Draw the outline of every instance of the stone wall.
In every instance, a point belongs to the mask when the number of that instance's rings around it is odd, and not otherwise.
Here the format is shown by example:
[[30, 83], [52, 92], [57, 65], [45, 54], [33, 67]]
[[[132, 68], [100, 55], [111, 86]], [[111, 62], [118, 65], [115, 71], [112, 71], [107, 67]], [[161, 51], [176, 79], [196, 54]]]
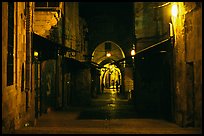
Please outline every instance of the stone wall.
[[[27, 46], [31, 46], [31, 44], [26, 43], [26, 34], [32, 34], [30, 33], [26, 33], [26, 23], [27, 12], [25, 12], [26, 6], [25, 2], [14, 2], [14, 53], [13, 51], [14, 57], [14, 72], [13, 76], [14, 80], [12, 85], [8, 86], [6, 85], [7, 79], [7, 65], [8, 35], [8, 2], [4, 2], [2, 5], [2, 62], [2, 99], [2, 129], [3, 133], [11, 133], [13, 129], [18, 129], [28, 122], [32, 125], [34, 118], [35, 111], [34, 102], [34, 89], [33, 82], [29, 84], [31, 85], [29, 89], [25, 87], [27, 83], [28, 85], [28, 80], [26, 80], [27, 74], [32, 75], [33, 72], [31, 70], [27, 70], [26, 61], [28, 54], [26, 54]], [[30, 20], [31, 24], [32, 24], [32, 15], [33, 3], [29, 1], [30, 9], [29, 11], [31, 16]], [[32, 29], [32, 25], [29, 27]], [[33, 76], [31, 80], [34, 80]]]
[[71, 77], [72, 86], [71, 91], [72, 91], [71, 95], [72, 94], [71, 98], [72, 102], [72, 105], [79, 106], [86, 106], [90, 104], [91, 100], [91, 76], [90, 69], [80, 69], [80, 68], [74, 72], [70, 73], [72, 74], [72, 79]]
[[136, 50], [137, 52], [145, 48], [163, 40], [168, 37], [168, 33], [169, 29], [168, 27], [170, 19], [169, 20], [170, 17], [167, 11], [168, 11], [169, 6], [160, 8], [156, 7], [163, 4], [161, 3], [163, 2], [137, 2], [135, 3], [134, 4], [134, 13], [135, 29], [134, 27], [135, 33], [135, 37], [137, 40]]
[[201, 79], [202, 71], [202, 14], [202, 4], [198, 2], [199, 3], [193, 2], [178, 2], [179, 10], [179, 14], [177, 18], [173, 18], [174, 23], [175, 35], [175, 48], [174, 52], [175, 56], [175, 99], [175, 116], [176, 122], [182, 126], [186, 127], [191, 126], [199, 127], [203, 124], [201, 123], [202, 117], [202, 77]]
[[45, 113], [50, 108], [55, 110], [57, 106], [56, 103], [57, 94], [56, 91], [57, 90], [56, 87], [57, 82], [56, 81], [56, 60], [48, 60], [41, 62], [41, 92], [42, 112]]
[[[172, 114], [172, 121], [176, 122], [179, 125], [185, 127], [193, 126], [194, 127], [202, 127], [202, 77], [201, 79], [202, 72], [202, 11], [202, 4], [199, 2], [177, 2], [175, 3], [171, 2], [166, 5], [159, 7], [158, 10], [162, 11], [160, 16], [159, 14], [162, 26], [158, 27], [158, 31], [162, 31], [165, 33], [166, 30], [169, 30], [169, 22], [173, 23], [173, 28], [175, 41], [172, 46], [173, 48], [173, 57], [168, 59], [173, 59], [171, 67], [172, 77], [172, 84], [171, 86], [172, 90], [171, 94], [172, 100], [171, 104]], [[155, 27], [156, 23], [151, 23], [147, 21], [148, 19], [154, 21], [150, 15], [151, 13], [142, 12], [146, 6], [146, 10], [149, 9], [147, 12], [153, 12], [155, 8], [150, 9], [152, 7], [157, 7], [164, 4], [163, 2], [157, 4], [149, 2], [145, 7], [142, 3], [135, 3], [135, 33], [137, 37], [144, 36], [144, 37], [156, 34]], [[173, 4], [177, 4], [178, 8], [178, 13], [177, 17], [171, 17], [171, 8]], [[138, 43], [137, 49], [141, 49], [144, 48], [143, 44]], [[142, 40], [145, 41], [150, 42], [146, 39]], [[144, 80], [140, 79], [141, 83]], [[147, 19], [143, 24], [145, 18]], [[168, 34], [171, 32], [167, 32]], [[163, 36], [165, 37], [169, 35]], [[150, 28], [146, 27], [149, 26]]]
[[[65, 5], [64, 21], [65, 21], [64, 25], [65, 33], [63, 34], [65, 37], [65, 46], [76, 50], [78, 49], [78, 45], [79, 31], [79, 22], [78, 7], [78, 3], [76, 2], [68, 2], [64, 3]], [[69, 57], [75, 58], [77, 56], [75, 56], [71, 53], [67, 53], [66, 56]]]

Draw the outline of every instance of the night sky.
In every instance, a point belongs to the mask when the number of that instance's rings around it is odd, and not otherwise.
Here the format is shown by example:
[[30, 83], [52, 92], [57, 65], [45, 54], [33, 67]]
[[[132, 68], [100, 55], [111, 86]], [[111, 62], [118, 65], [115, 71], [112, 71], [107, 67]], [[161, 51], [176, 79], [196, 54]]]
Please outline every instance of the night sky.
[[98, 43], [98, 42], [106, 40], [111, 39], [116, 42], [116, 41], [122, 45], [128, 46], [132, 45], [133, 38], [134, 34], [134, 24], [133, 10], [134, 12], [133, 6], [133, 2], [79, 2], [79, 16], [84, 19], [87, 23], [88, 28], [89, 32], [88, 31], [89, 39], [89, 46], [91, 51], [95, 49], [95, 45], [99, 44]]
[[131, 9], [132, 3], [128, 2], [79, 2], [79, 12], [80, 16], [86, 19], [88, 19], [95, 16], [102, 15], [116, 15], [114, 16], [121, 15], [119, 16], [124, 15], [130, 13]]

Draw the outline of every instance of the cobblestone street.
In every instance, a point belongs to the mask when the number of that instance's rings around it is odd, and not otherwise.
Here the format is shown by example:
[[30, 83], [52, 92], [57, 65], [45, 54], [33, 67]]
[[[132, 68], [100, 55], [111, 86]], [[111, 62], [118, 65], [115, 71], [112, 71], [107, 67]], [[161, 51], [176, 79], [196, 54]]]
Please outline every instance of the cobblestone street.
[[201, 134], [201, 129], [197, 128], [181, 128], [173, 123], [162, 120], [157, 119], [145, 118], [137, 118], [136, 114], [134, 111], [133, 106], [129, 103], [127, 99], [122, 99], [114, 93], [105, 93], [105, 94], [93, 100], [91, 106], [87, 107], [71, 107], [65, 111], [58, 111], [56, 112], [52, 111], [46, 114], [43, 114], [36, 122], [36, 126], [31, 126], [25, 127], [15, 131], [15, 134]]

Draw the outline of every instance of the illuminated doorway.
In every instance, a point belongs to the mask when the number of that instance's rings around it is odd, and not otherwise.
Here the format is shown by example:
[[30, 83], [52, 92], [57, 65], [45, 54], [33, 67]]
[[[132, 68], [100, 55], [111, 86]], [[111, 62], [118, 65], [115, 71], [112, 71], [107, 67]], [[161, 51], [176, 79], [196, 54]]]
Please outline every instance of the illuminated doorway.
[[[120, 90], [121, 78], [121, 74], [120, 69], [115, 65], [113, 65], [109, 63], [107, 65], [106, 63], [102, 69], [101, 67], [101, 75], [100, 79], [102, 86], [105, 86], [102, 88], [101, 89], [113, 89], [117, 91], [119, 94]], [[104, 90], [102, 90], [103, 93]]]
[[115, 43], [111, 41], [107, 41], [103, 42], [96, 47], [92, 54], [92, 62], [96, 63], [101, 67], [100, 72], [100, 92], [104, 93], [104, 90], [109, 91], [113, 90], [119, 92], [120, 92], [121, 88], [120, 88], [123, 83], [124, 78], [122, 78], [121, 69], [122, 67], [124, 70], [125, 66], [126, 65], [118, 66], [114, 65], [113, 63], [124, 58], [125, 58], [124, 52], [123, 51], [120, 47], [120, 46]]

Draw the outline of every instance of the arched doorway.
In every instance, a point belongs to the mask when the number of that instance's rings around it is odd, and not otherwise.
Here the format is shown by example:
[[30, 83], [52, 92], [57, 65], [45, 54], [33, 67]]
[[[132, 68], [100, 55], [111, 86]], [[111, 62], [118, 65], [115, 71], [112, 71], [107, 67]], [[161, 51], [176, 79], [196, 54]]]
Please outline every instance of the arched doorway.
[[124, 58], [125, 58], [124, 52], [123, 51], [120, 47], [120, 46], [115, 43], [111, 41], [106, 41], [101, 43], [96, 47], [96, 48], [92, 54], [93, 58], [92, 57], [92, 62], [96, 63], [101, 67], [100, 72], [100, 92], [103, 93], [104, 89], [104, 88], [117, 90], [117, 92], [120, 92], [121, 88], [119, 87], [124, 84], [123, 72], [122, 74], [122, 72], [125, 67], [120, 65], [121, 66], [113, 64], [115, 62]]
[[104, 68], [101, 68], [101, 74], [100, 79], [102, 87], [101, 86], [101, 91], [103, 92], [105, 88], [110, 89], [115, 89], [119, 94], [120, 92], [120, 86], [122, 82], [121, 79], [121, 72], [119, 68], [115, 65], [113, 65], [109, 63], [108, 63], [104, 65]]

